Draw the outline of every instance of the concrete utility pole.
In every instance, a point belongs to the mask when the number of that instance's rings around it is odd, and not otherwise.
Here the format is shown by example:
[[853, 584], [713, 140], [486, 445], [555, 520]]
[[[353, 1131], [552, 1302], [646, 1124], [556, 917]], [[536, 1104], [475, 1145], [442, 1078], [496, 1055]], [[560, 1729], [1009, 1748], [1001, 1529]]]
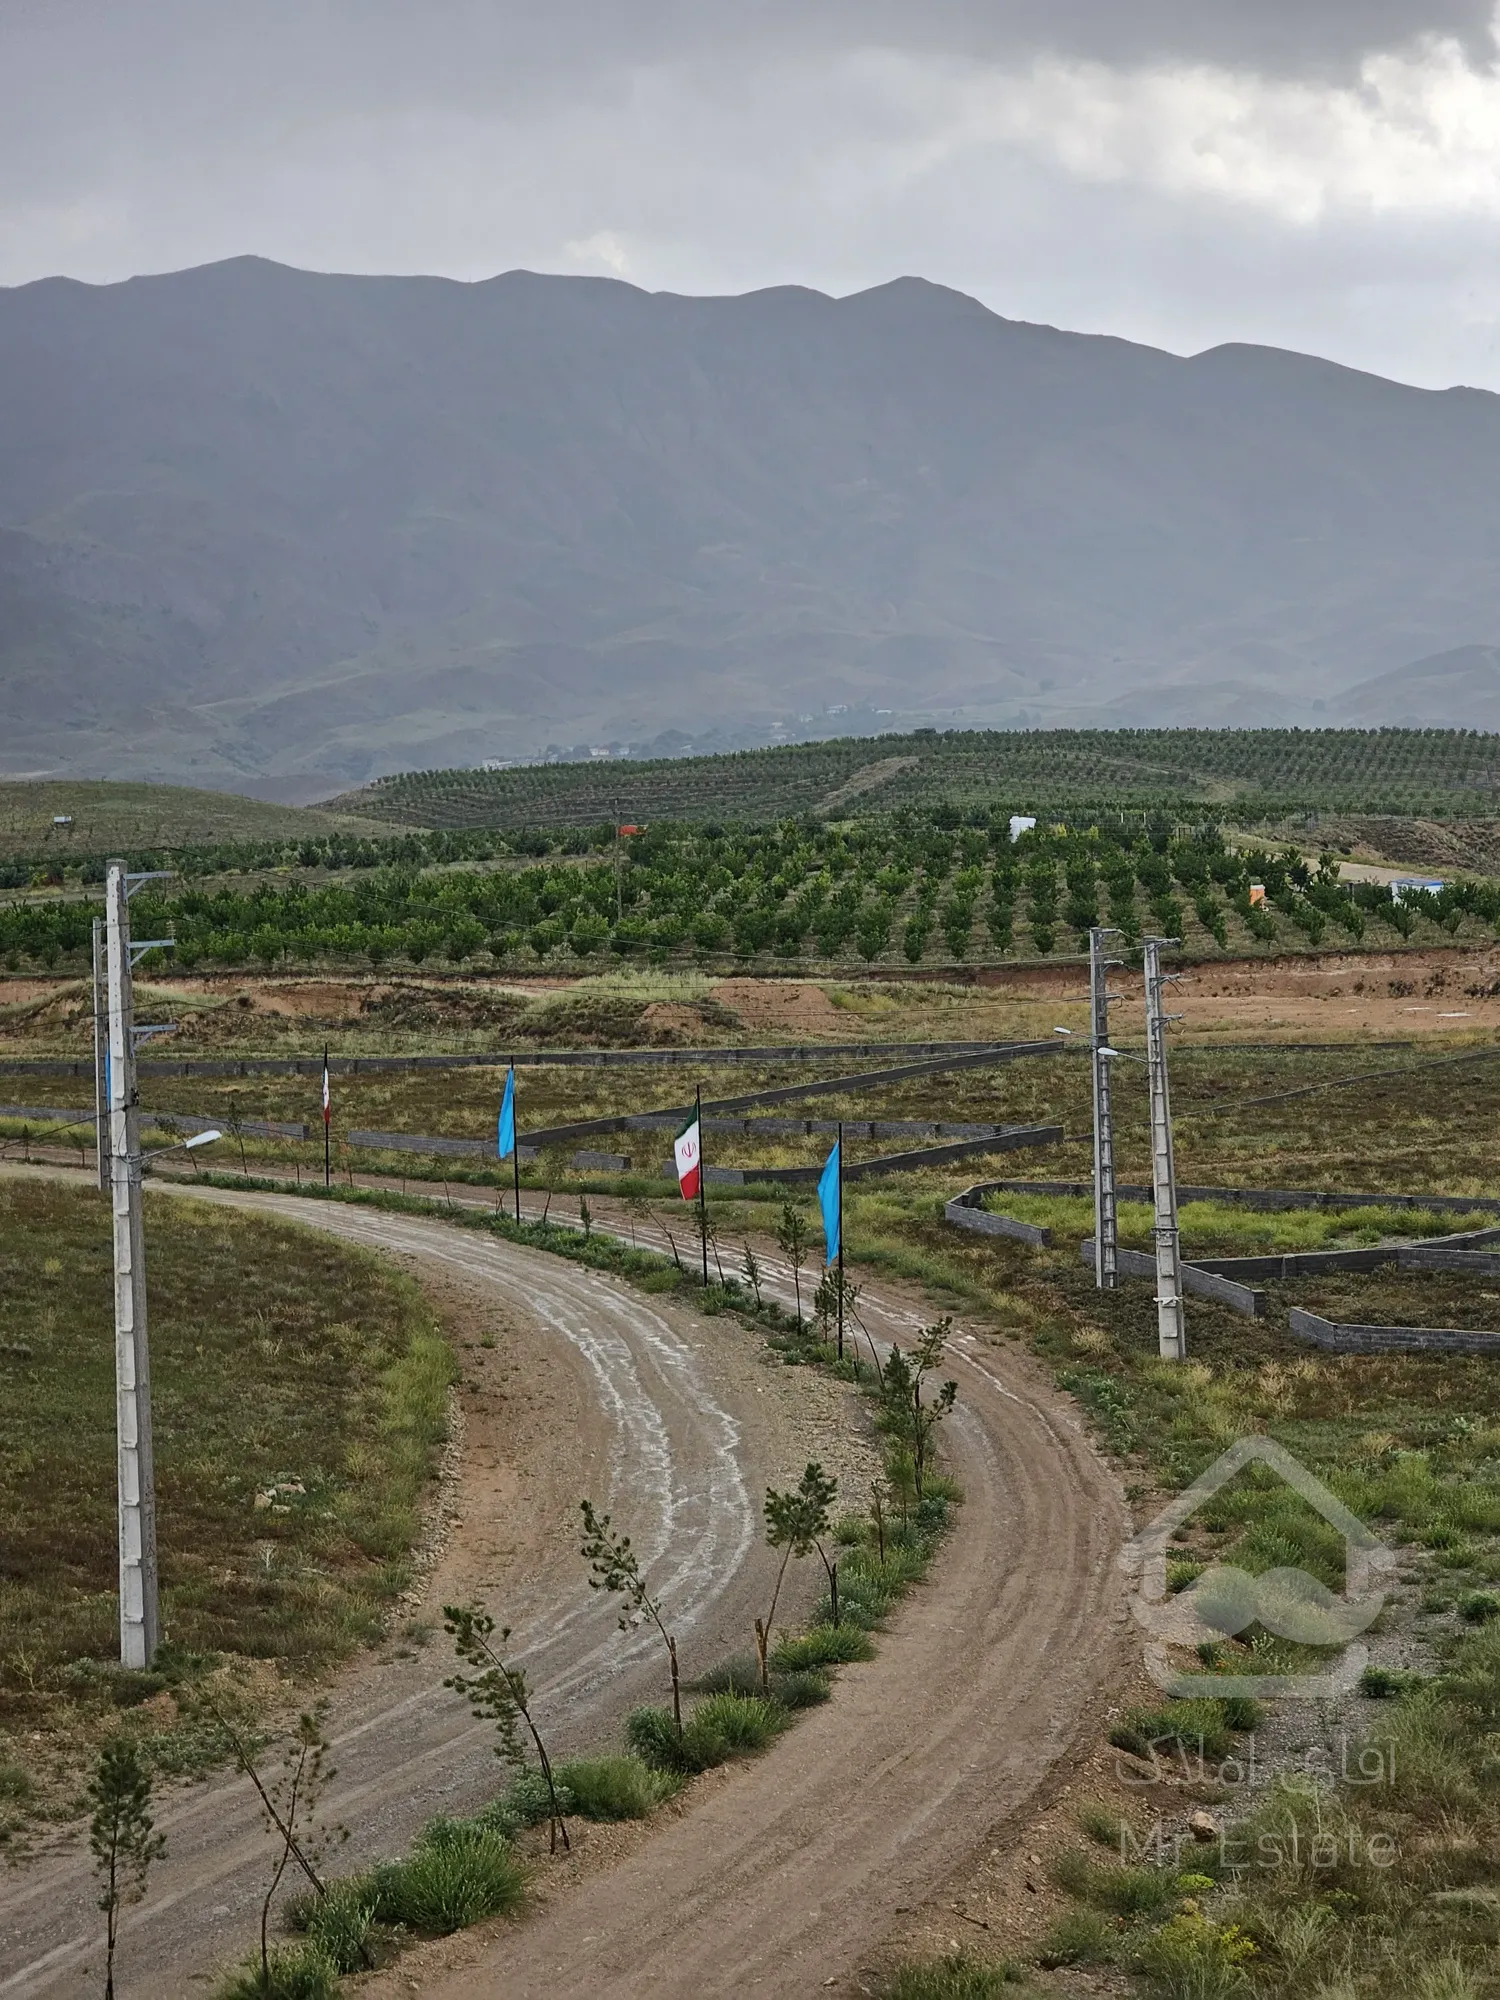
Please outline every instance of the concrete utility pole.
[[107, 986], [105, 960], [104, 921], [96, 918], [92, 924], [93, 1034], [95, 1100], [95, 1137], [97, 1182], [101, 1192], [109, 1188], [109, 1123], [107, 1046], [108, 1034]]
[[1094, 1139], [1095, 1257], [1097, 1286], [1101, 1289], [1115, 1289], [1118, 1276], [1118, 1236], [1112, 1120], [1107, 978], [1112, 962], [1105, 955], [1105, 936], [1115, 934], [1109, 927], [1097, 926], [1090, 929], [1090, 970]]
[[138, 954], [151, 946], [131, 946], [128, 901], [133, 882], [122, 860], [109, 861], [106, 886], [105, 951], [107, 981], [108, 1179], [113, 1216], [119, 1561], [120, 1653], [122, 1666], [141, 1670], [151, 1665], [159, 1640], [159, 1599], [147, 1314], [142, 1211], [142, 1162], [136, 1077], [132, 968]]
[[1166, 1050], [1166, 1020], [1161, 995], [1165, 980], [1160, 963], [1161, 947], [1177, 941], [1149, 938], [1144, 941], [1144, 963], [1154, 1207], [1159, 1348], [1160, 1358], [1180, 1361], [1186, 1358], [1185, 1324], [1181, 1280], [1180, 1244]]

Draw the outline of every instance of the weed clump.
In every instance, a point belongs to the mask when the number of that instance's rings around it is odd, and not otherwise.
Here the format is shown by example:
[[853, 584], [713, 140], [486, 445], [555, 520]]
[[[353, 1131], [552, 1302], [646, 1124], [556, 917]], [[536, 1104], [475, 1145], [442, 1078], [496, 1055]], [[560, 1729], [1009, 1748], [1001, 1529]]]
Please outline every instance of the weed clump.
[[773, 1670], [789, 1672], [868, 1660], [874, 1657], [874, 1646], [867, 1631], [857, 1626], [840, 1624], [840, 1626], [820, 1625], [799, 1636], [783, 1638], [770, 1657]]
[[567, 1790], [573, 1814], [595, 1821], [622, 1821], [646, 1818], [658, 1805], [678, 1791], [680, 1782], [674, 1773], [652, 1769], [640, 1757], [627, 1755], [577, 1761], [561, 1766], [556, 1774], [560, 1790]]
[[1013, 1994], [1025, 1975], [1010, 1962], [987, 1962], [975, 1960], [960, 1952], [933, 1961], [901, 1967], [880, 1990], [883, 2000], [995, 2000], [996, 1996]]
[[410, 1857], [376, 1869], [370, 1879], [374, 1894], [373, 1917], [424, 1935], [445, 1935], [494, 1915], [516, 1911], [524, 1897], [527, 1872], [502, 1834], [474, 1821], [439, 1819], [430, 1823]]
[[258, 1961], [230, 1975], [218, 1988], [214, 2000], [338, 2000], [338, 1969], [319, 1947], [310, 1943], [287, 1946], [271, 1952], [266, 1968]]

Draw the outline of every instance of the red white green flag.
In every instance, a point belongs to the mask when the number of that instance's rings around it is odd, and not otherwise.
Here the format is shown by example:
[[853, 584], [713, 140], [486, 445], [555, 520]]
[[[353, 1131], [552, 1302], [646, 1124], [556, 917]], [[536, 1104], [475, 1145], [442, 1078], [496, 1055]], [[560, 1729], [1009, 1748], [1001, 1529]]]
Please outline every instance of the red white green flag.
[[691, 1201], [698, 1197], [702, 1164], [700, 1123], [696, 1114], [674, 1140], [674, 1157], [683, 1199]]

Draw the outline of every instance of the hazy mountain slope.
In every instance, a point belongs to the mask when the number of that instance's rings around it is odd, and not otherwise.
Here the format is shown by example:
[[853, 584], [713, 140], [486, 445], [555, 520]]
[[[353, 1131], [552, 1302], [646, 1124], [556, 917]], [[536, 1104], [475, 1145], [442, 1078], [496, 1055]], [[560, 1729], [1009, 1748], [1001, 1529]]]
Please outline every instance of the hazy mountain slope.
[[1127, 689], [1186, 682], [1270, 685], [1301, 702], [1425, 653], [1500, 634], [1500, 398], [1465, 390], [1432, 395], [1272, 350], [1229, 347], [1186, 361], [1125, 343], [1007, 322], [960, 295], [909, 279], [842, 301], [788, 288], [728, 300], [649, 295], [611, 281], [512, 274], [481, 284], [317, 276], [249, 259], [100, 289], [58, 280], [0, 293], [0, 767], [190, 776], [200, 782], [354, 780], [383, 769], [816, 708], [839, 701], [997, 718], [1108, 702]]
[[1494, 732], [1500, 729], [1500, 647], [1469, 645], [1429, 657], [1361, 683], [1345, 692], [1337, 704], [1340, 719], [1360, 726], [1391, 725], [1418, 727], [1455, 726]]

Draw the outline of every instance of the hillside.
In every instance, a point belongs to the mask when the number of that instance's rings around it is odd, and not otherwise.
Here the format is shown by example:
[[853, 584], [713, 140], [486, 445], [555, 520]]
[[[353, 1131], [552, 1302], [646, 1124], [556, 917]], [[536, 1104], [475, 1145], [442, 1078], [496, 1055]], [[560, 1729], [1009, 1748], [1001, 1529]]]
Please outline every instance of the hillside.
[[1288, 719], [1411, 660], [1500, 637], [1500, 398], [1470, 390], [1422, 392], [1297, 355], [1234, 345], [1189, 358], [1005, 320], [959, 294], [909, 278], [840, 301], [791, 287], [731, 299], [649, 295], [615, 281], [511, 273], [483, 283], [317, 275], [244, 259], [102, 288], [53, 279], [0, 294], [0, 752], [11, 774], [161, 776], [305, 799], [396, 769], [713, 727], [761, 725], [838, 706], [968, 722], [1073, 717], [1130, 721]]
[[[363, 835], [376, 831], [367, 815], [355, 818], [329, 811], [282, 806], [220, 792], [162, 785], [71, 780], [62, 782], [0, 782], [0, 855], [45, 856], [65, 865], [72, 858], [226, 842], [289, 841], [354, 830]], [[55, 816], [68, 816], [71, 825], [55, 826]]]
[[1047, 814], [1086, 809], [1189, 809], [1196, 802], [1230, 813], [1332, 812], [1447, 817], [1493, 817], [1500, 788], [1500, 737], [1459, 731], [1252, 730], [1060, 731], [931, 733], [831, 741], [711, 757], [547, 765], [497, 772], [457, 769], [394, 776], [334, 802], [345, 811], [418, 826], [459, 827], [557, 826], [681, 819], [759, 823], [801, 812], [833, 817], [947, 805]]

